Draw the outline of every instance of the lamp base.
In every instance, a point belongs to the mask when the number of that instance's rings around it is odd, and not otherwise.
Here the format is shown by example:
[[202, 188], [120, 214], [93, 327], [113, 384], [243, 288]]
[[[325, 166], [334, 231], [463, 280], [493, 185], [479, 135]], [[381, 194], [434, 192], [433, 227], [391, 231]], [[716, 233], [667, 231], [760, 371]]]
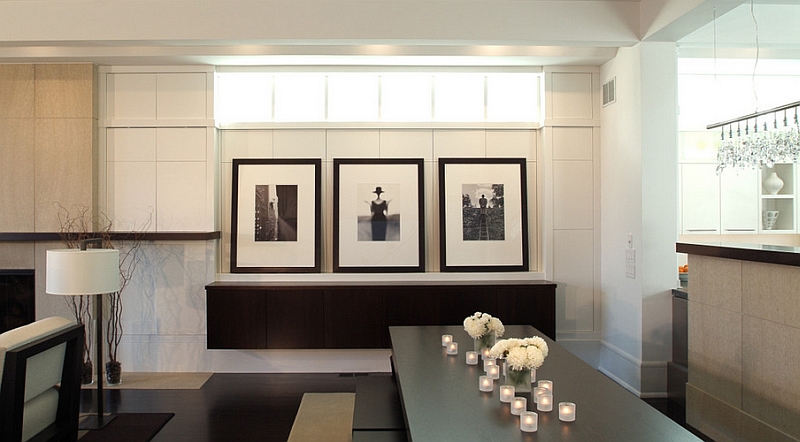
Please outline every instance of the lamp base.
[[101, 417], [96, 414], [91, 415], [87, 415], [84, 419], [80, 421], [79, 426], [79, 430], [98, 430], [103, 428], [117, 416], [113, 414], [106, 414]]

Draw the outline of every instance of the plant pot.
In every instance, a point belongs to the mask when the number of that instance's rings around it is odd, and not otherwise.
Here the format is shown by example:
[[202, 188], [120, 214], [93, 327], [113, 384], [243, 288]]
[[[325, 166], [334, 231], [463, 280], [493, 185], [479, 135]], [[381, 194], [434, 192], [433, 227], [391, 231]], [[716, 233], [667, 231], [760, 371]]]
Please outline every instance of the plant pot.
[[532, 392], [531, 369], [514, 370], [509, 367], [505, 371], [505, 385], [510, 385], [515, 387], [515, 392]]
[[93, 365], [91, 360], [82, 362], [81, 373], [81, 385], [89, 385], [94, 382], [93, 373]]
[[495, 345], [496, 341], [496, 331], [489, 331], [481, 337], [474, 338], [474, 350], [480, 354], [483, 348], [487, 348], [491, 349]]
[[116, 385], [121, 383], [121, 363], [117, 361], [106, 362], [106, 381], [108, 385]]

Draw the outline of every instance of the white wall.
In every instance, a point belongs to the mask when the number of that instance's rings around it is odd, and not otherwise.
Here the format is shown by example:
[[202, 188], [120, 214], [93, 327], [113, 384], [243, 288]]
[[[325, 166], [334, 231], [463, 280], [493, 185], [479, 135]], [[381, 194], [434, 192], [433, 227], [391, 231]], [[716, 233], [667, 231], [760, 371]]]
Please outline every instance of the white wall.
[[[674, 44], [668, 43], [643, 43], [631, 49], [622, 49], [616, 58], [602, 67], [603, 82], [616, 76], [617, 101], [603, 109], [602, 164], [602, 244], [603, 338], [600, 357], [600, 369], [631, 390], [643, 396], [663, 395], [666, 388], [666, 363], [671, 357], [671, 288], [675, 286], [676, 261], [675, 246], [677, 227], [677, 117], [675, 113], [677, 92]], [[636, 254], [636, 278], [626, 277], [626, 250], [629, 234]]]

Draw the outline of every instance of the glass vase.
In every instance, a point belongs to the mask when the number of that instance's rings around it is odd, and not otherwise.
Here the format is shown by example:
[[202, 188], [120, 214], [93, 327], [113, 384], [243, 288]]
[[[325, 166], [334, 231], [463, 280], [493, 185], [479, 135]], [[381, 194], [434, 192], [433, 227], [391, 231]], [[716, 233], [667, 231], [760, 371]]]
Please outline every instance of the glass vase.
[[531, 384], [531, 369], [515, 370], [508, 366], [505, 371], [505, 385], [511, 385], [515, 387], [515, 392], [531, 392], [532, 389]]
[[491, 349], [495, 345], [496, 341], [496, 331], [489, 331], [482, 336], [474, 339], [474, 350], [480, 354], [482, 353], [482, 348], [487, 348]]

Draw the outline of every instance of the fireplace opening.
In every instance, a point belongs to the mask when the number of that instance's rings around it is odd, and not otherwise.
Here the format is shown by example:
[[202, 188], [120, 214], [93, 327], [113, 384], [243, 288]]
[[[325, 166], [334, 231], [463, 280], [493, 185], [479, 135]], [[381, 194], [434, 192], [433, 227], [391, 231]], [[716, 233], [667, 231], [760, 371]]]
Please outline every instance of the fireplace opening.
[[34, 270], [0, 270], [0, 333], [31, 323], [35, 320], [35, 279]]

